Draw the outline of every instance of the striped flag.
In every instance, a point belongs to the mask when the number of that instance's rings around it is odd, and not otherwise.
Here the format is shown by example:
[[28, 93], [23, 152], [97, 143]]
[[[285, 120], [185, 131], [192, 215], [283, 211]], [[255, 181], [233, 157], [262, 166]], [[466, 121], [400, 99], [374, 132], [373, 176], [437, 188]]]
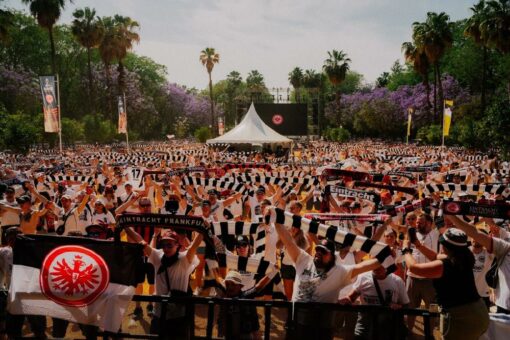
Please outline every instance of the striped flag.
[[84, 238], [41, 235], [25, 235], [17, 237], [13, 252], [13, 266], [8, 301], [8, 309], [11, 314], [28, 315], [45, 315], [78, 323], [98, 326], [110, 332], [117, 332], [121, 325], [122, 319], [134, 294], [137, 282], [134, 268], [139, 268], [143, 265], [142, 248], [138, 244], [120, 243]]

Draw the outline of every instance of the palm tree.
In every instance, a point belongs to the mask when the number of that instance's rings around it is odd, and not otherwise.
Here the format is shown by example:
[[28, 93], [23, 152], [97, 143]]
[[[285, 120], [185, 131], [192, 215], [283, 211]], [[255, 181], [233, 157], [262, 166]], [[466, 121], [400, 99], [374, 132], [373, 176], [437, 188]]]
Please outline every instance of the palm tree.
[[113, 98], [112, 94], [111, 73], [111, 65], [115, 59], [117, 53], [116, 51], [118, 43], [117, 42], [117, 38], [116, 25], [114, 19], [111, 17], [103, 17], [99, 19], [99, 24], [103, 32], [103, 38], [99, 46], [99, 54], [104, 65], [105, 76], [106, 80], [106, 98], [108, 113], [113, 117], [112, 102]]
[[347, 54], [342, 51], [332, 50], [334, 51], [328, 51], [328, 59], [326, 59], [323, 66], [323, 70], [327, 75], [329, 80], [334, 87], [336, 87], [335, 95], [335, 99], [337, 103], [337, 107], [339, 107], [340, 101], [340, 90], [339, 85], [345, 80], [346, 74], [350, 67], [349, 64], [351, 61], [347, 56]]
[[98, 47], [103, 39], [104, 33], [103, 29], [96, 17], [96, 13], [95, 9], [90, 9], [88, 6], [83, 9], [78, 9], [73, 13], [74, 19], [72, 24], [71, 31], [77, 40], [87, 51], [88, 81], [88, 90], [89, 94], [90, 108], [94, 107], [93, 82], [92, 76], [91, 55], [91, 50]]
[[321, 84], [321, 78], [322, 78], [321, 74], [312, 69], [309, 69], [305, 71], [303, 78], [303, 86], [308, 89], [320, 88]]
[[115, 58], [118, 62], [118, 89], [119, 95], [123, 95], [125, 88], [125, 71], [123, 61], [127, 55], [127, 52], [132, 49], [134, 42], [139, 42], [140, 38], [138, 34], [134, 31], [140, 27], [137, 21], [132, 20], [130, 17], [126, 17], [118, 15], [115, 15], [114, 19], [116, 28], [116, 41]]
[[37, 20], [39, 25], [44, 28], [48, 30], [50, 42], [51, 54], [51, 59], [52, 73], [55, 74], [57, 73], [56, 63], [55, 48], [53, 33], [53, 27], [60, 17], [61, 12], [64, 8], [65, 4], [65, 0], [22, 0], [23, 3], [29, 5], [29, 9], [31, 13]]
[[[208, 73], [209, 79], [209, 90], [211, 105], [211, 116], [212, 132], [216, 131], [215, 124], [216, 118], [215, 120], [214, 103], [213, 96], [212, 77], [211, 75], [215, 64], [219, 63], [220, 59], [220, 55], [216, 52], [214, 48], [208, 47], [201, 51], [199, 59], [201, 63], [205, 66]], [[217, 135], [214, 132], [213, 135]]]
[[[492, 0], [487, 2], [487, 17], [480, 23], [481, 38], [484, 39], [489, 47], [499, 50], [501, 53], [506, 54], [510, 53], [510, 0]], [[510, 80], [508, 86], [508, 94], [510, 99]]]
[[[418, 50], [425, 53], [429, 62], [434, 66], [435, 83], [438, 82], [435, 90], [437, 89], [439, 97], [439, 102], [443, 104], [443, 94], [440, 69], [440, 61], [446, 50], [452, 46], [453, 40], [453, 36], [450, 28], [449, 17], [446, 13], [442, 12], [438, 14], [433, 12], [428, 12], [426, 21], [422, 23], [417, 22], [413, 23], [413, 40]], [[439, 119], [438, 111], [436, 110], [437, 106], [436, 100], [434, 100], [435, 113]]]
[[510, 0], [492, 0], [487, 2], [488, 12], [488, 16], [485, 21], [481, 25], [482, 37], [487, 40], [489, 45], [497, 49], [502, 53], [510, 53]]
[[229, 119], [233, 122], [237, 122], [237, 95], [240, 91], [240, 88], [242, 84], [242, 78], [239, 72], [235, 71], [231, 71], [226, 78], [226, 92], [228, 104]]
[[246, 79], [247, 87], [252, 90], [255, 91], [261, 92], [265, 89], [266, 85], [265, 86], [264, 76], [257, 70], [251, 70], [248, 74]]
[[289, 74], [289, 80], [290, 84], [294, 87], [296, 100], [298, 102], [300, 102], [300, 95], [299, 90], [303, 84], [304, 75], [302, 69], [298, 67], [295, 67]]
[[422, 77], [424, 85], [426, 89], [427, 103], [428, 108], [432, 107], [431, 106], [430, 99], [430, 86], [428, 77], [430, 64], [425, 53], [422, 51], [418, 50], [416, 46], [411, 42], [404, 42], [402, 45], [402, 50], [404, 54], [406, 62], [411, 63], [415, 71]]
[[472, 38], [474, 42], [482, 48], [482, 73], [481, 96], [481, 111], [484, 112], [486, 104], [486, 84], [487, 62], [487, 52], [488, 42], [487, 37], [482, 34], [482, 25], [485, 23], [489, 16], [489, 8], [484, 0], [480, 0], [479, 3], [470, 8], [474, 15], [467, 19], [464, 35]]
[[10, 29], [13, 25], [13, 14], [10, 12], [6, 10], [1, 10], [0, 8], [0, 44], [6, 44], [10, 42], [10, 38], [9, 31]]

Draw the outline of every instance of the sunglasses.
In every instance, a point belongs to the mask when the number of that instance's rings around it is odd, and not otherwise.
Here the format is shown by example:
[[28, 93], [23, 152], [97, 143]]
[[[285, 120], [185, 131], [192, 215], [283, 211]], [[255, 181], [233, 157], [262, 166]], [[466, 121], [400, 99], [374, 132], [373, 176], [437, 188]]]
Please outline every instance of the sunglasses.
[[177, 243], [162, 243], [161, 246], [161, 248], [173, 248], [177, 246]]
[[150, 207], [151, 207], [151, 204], [139, 204], [139, 207], [143, 208]]

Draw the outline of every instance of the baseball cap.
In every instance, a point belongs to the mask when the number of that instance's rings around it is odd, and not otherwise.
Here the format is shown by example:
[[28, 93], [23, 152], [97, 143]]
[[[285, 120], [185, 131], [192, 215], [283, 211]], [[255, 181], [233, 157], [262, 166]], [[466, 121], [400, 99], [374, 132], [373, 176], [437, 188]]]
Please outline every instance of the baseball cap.
[[132, 182], [128, 181], [123, 185], [126, 186], [131, 186], [132, 187], [133, 186]]
[[17, 235], [22, 234], [22, 231], [17, 227], [13, 226], [6, 229], [5, 233], [5, 237], [15, 237]]
[[201, 204], [203, 206], [201, 207], [206, 206], [211, 206], [211, 202], [208, 200], [203, 200]]
[[71, 200], [71, 196], [67, 194], [65, 194], [61, 196], [61, 200], [64, 199]]
[[161, 241], [167, 240], [170, 241], [178, 242], [178, 237], [176, 232], [172, 230], [168, 230], [164, 232], [163, 232], [161, 237]]
[[240, 273], [236, 271], [232, 270], [228, 272], [224, 280], [225, 281], [229, 281], [236, 284], [244, 286], [243, 282], [242, 281], [242, 277]]
[[219, 195], [218, 191], [214, 189], [209, 189], [207, 193], [210, 195], [214, 195], [219, 196]]
[[21, 196], [17, 198], [16, 197], [16, 201], [20, 204], [26, 203], [27, 202], [31, 202], [31, 198], [30, 197], [26, 195], [23, 195]]
[[105, 206], [105, 203], [103, 199], [97, 199], [94, 204], [100, 204], [104, 206]]
[[256, 191], [257, 194], [261, 193], [265, 194], [266, 191], [264, 187], [259, 187]]
[[247, 245], [249, 244], [249, 240], [246, 236], [240, 235], [236, 238], [236, 245]]
[[107, 239], [108, 231], [106, 227], [101, 225], [90, 225], [85, 228], [88, 237], [99, 239]]
[[316, 249], [319, 248], [323, 249], [327, 251], [332, 254], [336, 253], [335, 252], [335, 243], [332, 241], [328, 239], [323, 239], [316, 245]]

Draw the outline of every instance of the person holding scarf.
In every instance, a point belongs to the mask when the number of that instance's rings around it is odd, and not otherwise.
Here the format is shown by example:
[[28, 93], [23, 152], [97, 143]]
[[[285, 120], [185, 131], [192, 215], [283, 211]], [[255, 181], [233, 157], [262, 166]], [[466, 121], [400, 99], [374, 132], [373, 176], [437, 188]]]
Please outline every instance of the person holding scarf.
[[[184, 296], [188, 294], [189, 290], [189, 277], [198, 264], [198, 260], [196, 253], [198, 247], [203, 238], [202, 234], [197, 234], [189, 248], [185, 251], [179, 251], [178, 235], [173, 231], [168, 230], [161, 233], [160, 244], [161, 249], [156, 249], [152, 247], [137, 233], [132, 228], [128, 227], [125, 230], [129, 238], [142, 245], [149, 263], [153, 264], [156, 270], [155, 291], [155, 295], [161, 295]], [[167, 304], [167, 311], [166, 316], [161, 316], [161, 305], [157, 304], [155, 310], [155, 315], [151, 323], [150, 333], [154, 334], [158, 334], [165, 339], [185, 339], [189, 338], [189, 323], [186, 318], [186, 311], [184, 306], [176, 304]], [[155, 230], [155, 237], [160, 234], [160, 230]], [[160, 325], [162, 321], [164, 325]]]
[[466, 234], [461, 230], [454, 228], [449, 228], [444, 234], [440, 236], [439, 241], [445, 254], [437, 254], [432, 250], [422, 245], [419, 240], [415, 241], [415, 247], [430, 258], [436, 257], [433, 261], [425, 263], [417, 263], [412, 254], [409, 240], [405, 241], [402, 253], [405, 257], [406, 264], [411, 273], [432, 279], [437, 296], [437, 300], [442, 309], [441, 320], [441, 331], [443, 339], [447, 340], [451, 339], [476, 340], [487, 330], [489, 323], [489, 316], [485, 304], [477, 292], [473, 272], [475, 261], [474, 257], [469, 248], [469, 244]]

